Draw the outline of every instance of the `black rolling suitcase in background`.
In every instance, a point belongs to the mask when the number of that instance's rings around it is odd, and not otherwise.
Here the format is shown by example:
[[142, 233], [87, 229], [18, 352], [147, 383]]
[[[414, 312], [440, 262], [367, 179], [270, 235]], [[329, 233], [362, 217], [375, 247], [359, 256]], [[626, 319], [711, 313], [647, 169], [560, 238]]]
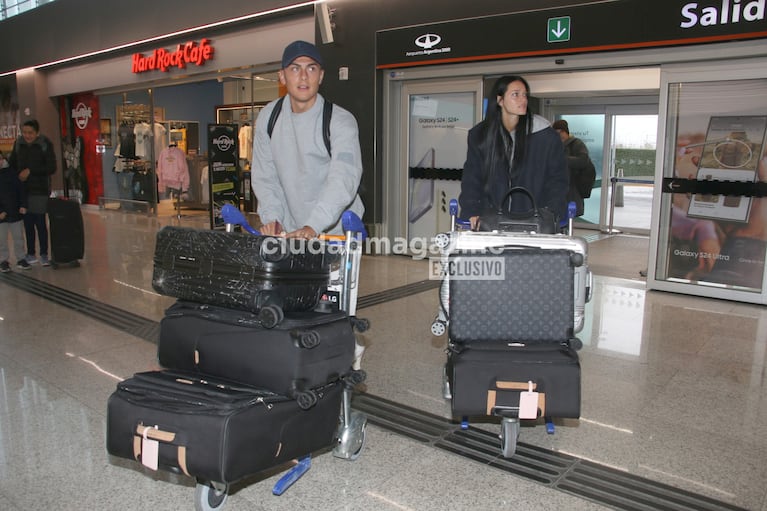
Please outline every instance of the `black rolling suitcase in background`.
[[230, 483], [295, 458], [304, 456], [333, 444], [342, 396], [342, 383], [331, 384], [318, 390], [318, 402], [307, 410], [300, 408], [295, 400], [253, 387], [232, 384], [224, 380], [217, 381], [182, 372], [152, 371], [137, 374], [119, 384], [108, 400], [106, 438], [107, 450], [111, 455], [138, 461], [151, 468], [183, 473], [201, 480]]
[[159, 293], [176, 298], [262, 314], [261, 320], [267, 325], [280, 323], [284, 311], [307, 311], [315, 307], [328, 286], [332, 256], [318, 240], [297, 240], [240, 233], [167, 226], [158, 231], [154, 256], [153, 287]]
[[80, 204], [76, 201], [63, 198], [48, 198], [47, 209], [50, 231], [51, 266], [56, 268], [62, 265], [79, 266], [79, 260], [84, 257], [84, 226]]
[[197, 303], [180, 301], [168, 308], [161, 322], [157, 356], [162, 366], [176, 370], [189, 371], [260, 387], [295, 398], [303, 408], [311, 406], [316, 399], [315, 387], [320, 387], [339, 379], [351, 371], [355, 348], [355, 338], [352, 321], [345, 312], [289, 312], [278, 326], [264, 329], [257, 314]]

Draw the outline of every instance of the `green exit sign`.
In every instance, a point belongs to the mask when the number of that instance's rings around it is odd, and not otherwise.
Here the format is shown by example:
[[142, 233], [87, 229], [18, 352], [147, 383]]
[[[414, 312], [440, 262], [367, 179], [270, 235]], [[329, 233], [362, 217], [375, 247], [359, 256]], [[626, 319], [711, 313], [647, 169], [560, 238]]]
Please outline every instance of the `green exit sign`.
[[551, 18], [548, 19], [547, 28], [547, 42], [551, 43], [569, 41], [571, 34], [570, 25], [571, 27], [571, 19], [568, 15], [563, 17]]

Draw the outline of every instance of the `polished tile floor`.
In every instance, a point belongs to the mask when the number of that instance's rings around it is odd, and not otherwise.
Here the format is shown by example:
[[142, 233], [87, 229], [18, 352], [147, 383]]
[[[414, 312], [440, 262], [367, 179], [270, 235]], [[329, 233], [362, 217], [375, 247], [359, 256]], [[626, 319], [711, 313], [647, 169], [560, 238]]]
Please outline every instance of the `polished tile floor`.
[[[725, 507], [767, 511], [767, 307], [647, 291], [642, 280], [597, 274], [582, 339], [582, 419], [558, 422], [556, 434], [549, 436], [541, 425], [522, 428], [520, 441], [715, 499]], [[177, 510], [194, 508], [194, 482], [168, 473], [153, 473], [107, 455], [104, 442], [106, 402], [117, 381], [138, 371], [156, 368], [156, 345], [9, 284], [7, 275], [0, 275], [0, 510]], [[364, 453], [354, 462], [338, 460], [327, 453], [316, 456], [308, 473], [281, 497], [272, 496], [271, 490], [280, 473], [264, 474], [234, 488], [224, 509], [273, 510], [594, 510], [611, 508], [417, 441], [370, 424]], [[36, 279], [157, 322], [173, 299], [156, 294], [151, 287], [153, 236], [162, 225], [177, 224], [205, 227], [205, 217], [149, 216], [85, 208], [86, 258], [80, 268], [56, 270], [37, 266], [17, 277]], [[437, 291], [433, 289], [365, 308], [358, 315], [370, 319], [371, 327], [360, 339], [367, 347], [363, 365], [368, 374], [365, 392], [445, 418], [450, 408], [442, 398], [441, 375], [446, 340], [430, 334], [430, 325], [437, 309]], [[402, 256], [364, 256], [360, 296], [427, 279], [427, 263]], [[590, 243], [591, 254], [612, 246], [596, 237]], [[651, 503], [636, 509], [655, 509]]]

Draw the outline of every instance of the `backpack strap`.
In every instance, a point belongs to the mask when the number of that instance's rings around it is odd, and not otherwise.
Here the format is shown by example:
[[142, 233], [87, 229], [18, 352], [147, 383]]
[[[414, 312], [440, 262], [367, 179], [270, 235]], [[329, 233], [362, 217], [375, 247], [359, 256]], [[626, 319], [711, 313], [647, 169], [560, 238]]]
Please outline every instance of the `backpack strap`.
[[283, 103], [284, 103], [285, 96], [280, 97], [271, 113], [267, 126], [267, 133], [270, 139], [271, 138], [276, 122], [281, 112]]
[[326, 148], [330, 157], [332, 155], [330, 137], [330, 123], [332, 115], [333, 103], [326, 100], [323, 107], [323, 137]]
[[[329, 155], [332, 155], [330, 137], [330, 123], [332, 115], [333, 103], [326, 100], [323, 106], [323, 140]], [[279, 98], [270, 115], [267, 126], [267, 135], [271, 138], [276, 122], [281, 112], [285, 96]]]

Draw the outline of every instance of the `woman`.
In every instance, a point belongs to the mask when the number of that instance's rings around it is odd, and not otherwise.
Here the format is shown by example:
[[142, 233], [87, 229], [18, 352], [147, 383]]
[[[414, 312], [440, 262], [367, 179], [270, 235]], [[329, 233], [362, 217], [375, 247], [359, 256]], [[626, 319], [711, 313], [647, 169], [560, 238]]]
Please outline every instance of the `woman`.
[[491, 209], [502, 208], [506, 211], [524, 212], [533, 208], [525, 194], [516, 193], [504, 201], [504, 197], [512, 186], [523, 186], [534, 196], [538, 208], [548, 207], [560, 220], [567, 217], [566, 197], [569, 187], [569, 173], [561, 139], [544, 117], [530, 113], [528, 107], [529, 85], [521, 76], [503, 76], [496, 81], [489, 99], [486, 119], [469, 131], [467, 158], [464, 165], [460, 199], [461, 217], [470, 219], [472, 228], [476, 228], [480, 215]]
[[50, 176], [56, 172], [56, 159], [52, 143], [48, 138], [39, 133], [39, 124], [36, 120], [32, 119], [24, 122], [22, 126], [22, 135], [16, 141], [9, 159], [10, 166], [18, 170], [20, 180], [24, 182], [27, 195], [27, 212], [24, 218], [27, 248], [27, 254], [26, 259], [29, 264], [37, 264], [35, 233], [39, 241], [40, 263], [44, 266], [50, 266], [48, 254], [48, 231], [46, 222], [47, 202], [50, 192]]

